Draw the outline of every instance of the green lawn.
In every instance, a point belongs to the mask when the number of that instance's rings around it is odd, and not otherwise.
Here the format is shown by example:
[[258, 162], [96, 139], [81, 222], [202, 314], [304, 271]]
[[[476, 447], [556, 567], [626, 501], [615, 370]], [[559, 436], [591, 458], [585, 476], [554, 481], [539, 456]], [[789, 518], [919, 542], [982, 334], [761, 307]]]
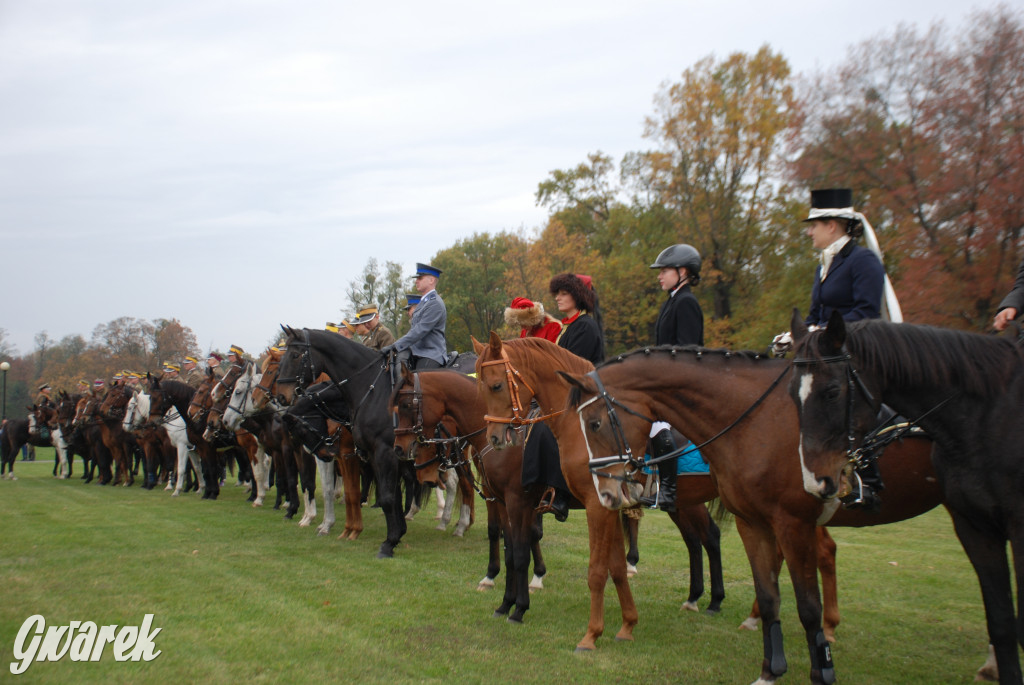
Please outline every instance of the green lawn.
[[[379, 511], [366, 509], [366, 529], [358, 542], [337, 541], [336, 534], [317, 538], [314, 527], [301, 529], [272, 508], [251, 509], [241, 488], [227, 486], [216, 502], [133, 488], [114, 488], [52, 479], [48, 450], [40, 450], [38, 463], [16, 462], [17, 482], [0, 480], [0, 682], [76, 683], [81, 682], [312, 682], [355, 680], [363, 682], [684, 683], [750, 683], [758, 678], [762, 649], [761, 634], [737, 630], [754, 597], [749, 568], [733, 524], [722, 529], [727, 597], [719, 617], [680, 611], [688, 580], [685, 549], [667, 517], [652, 511], [642, 521], [640, 571], [632, 585], [641, 616], [632, 644], [611, 640], [620, 624], [617, 599], [610, 583], [607, 591], [606, 634], [593, 654], [573, 652], [586, 627], [589, 601], [586, 583], [587, 538], [584, 517], [576, 511], [564, 525], [546, 517], [543, 547], [549, 570], [544, 590], [534, 594], [524, 626], [491, 617], [501, 591], [477, 592], [476, 585], [486, 568], [485, 508], [464, 539], [435, 530], [433, 503], [413, 521], [393, 560], [374, 558], [385, 531]], [[984, 660], [987, 642], [978, 584], [942, 509], [910, 522], [874, 529], [832, 531], [839, 545], [840, 606], [843, 619], [833, 653], [840, 683], [969, 683]], [[154, 613], [160, 657], [149, 663], [115, 663], [109, 648], [99, 663], [34, 663], [23, 676], [8, 671], [16, 634], [29, 615], [42, 614], [51, 626], [86, 620], [102, 624], [140, 624], [145, 613]], [[783, 627], [790, 670], [783, 682], [807, 682], [808, 657], [787, 574], [783, 574]]]

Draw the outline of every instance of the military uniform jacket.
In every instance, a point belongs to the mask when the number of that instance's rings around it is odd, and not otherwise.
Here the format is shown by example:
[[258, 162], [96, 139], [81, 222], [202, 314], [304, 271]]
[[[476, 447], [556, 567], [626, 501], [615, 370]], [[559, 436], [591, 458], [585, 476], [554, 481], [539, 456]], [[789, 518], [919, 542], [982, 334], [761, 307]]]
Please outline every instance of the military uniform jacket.
[[998, 310], [1006, 309], [1011, 307], [1016, 309], [1018, 316], [1024, 313], [1024, 261], [1019, 265], [1014, 287], [998, 306]]
[[704, 345], [704, 326], [702, 310], [689, 285], [684, 285], [676, 290], [662, 305], [655, 326], [655, 340], [657, 345]]
[[195, 389], [199, 388], [205, 378], [204, 373], [197, 368], [189, 370], [184, 378], [184, 382], [191, 387]]
[[820, 280], [821, 265], [815, 272], [810, 311], [806, 320], [807, 325], [826, 326], [832, 311], [839, 311], [845, 321], [880, 318], [885, 273], [884, 268], [876, 255], [868, 249], [858, 246], [851, 240], [835, 256], [824, 281]]
[[430, 358], [444, 366], [447, 356], [445, 332], [446, 326], [446, 306], [436, 291], [431, 291], [422, 298], [413, 315], [409, 332], [394, 343], [395, 349], [402, 352], [408, 348], [413, 356]]
[[366, 336], [363, 341], [366, 346], [380, 351], [385, 346], [393, 344], [395, 340], [394, 336], [390, 329], [382, 324], [378, 323], [377, 327]]

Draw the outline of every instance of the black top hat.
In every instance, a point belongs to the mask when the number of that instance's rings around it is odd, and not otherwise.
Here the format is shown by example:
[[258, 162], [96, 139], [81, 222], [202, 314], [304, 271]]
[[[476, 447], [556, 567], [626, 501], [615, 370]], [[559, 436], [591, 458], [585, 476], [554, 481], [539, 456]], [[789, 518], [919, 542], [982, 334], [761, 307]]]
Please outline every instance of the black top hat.
[[[848, 213], [853, 205], [852, 190], [848, 188], [832, 188], [830, 189], [819, 189], [811, 191], [811, 211], [809, 217], [803, 221], [811, 221], [828, 218], [849, 218]], [[847, 212], [840, 211], [847, 210]]]

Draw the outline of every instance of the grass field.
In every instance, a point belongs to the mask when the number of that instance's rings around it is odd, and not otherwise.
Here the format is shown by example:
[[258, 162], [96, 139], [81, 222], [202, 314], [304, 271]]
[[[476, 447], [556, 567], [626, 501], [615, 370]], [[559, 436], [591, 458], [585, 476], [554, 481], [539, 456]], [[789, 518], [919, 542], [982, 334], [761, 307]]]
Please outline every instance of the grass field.
[[[734, 524], [722, 527], [727, 598], [718, 617], [680, 611], [688, 579], [685, 549], [667, 516], [650, 511], [641, 524], [639, 573], [631, 583], [641, 616], [632, 644], [612, 640], [620, 624], [618, 601], [610, 583], [607, 591], [606, 634], [593, 654], [572, 651], [585, 630], [588, 613], [586, 521], [578, 511], [563, 525], [546, 516], [543, 547], [549, 570], [544, 590], [534, 594], [523, 626], [492, 618], [501, 591], [477, 592], [476, 585], [486, 568], [486, 530], [483, 506], [465, 539], [435, 530], [433, 503], [413, 521], [393, 560], [374, 559], [385, 529], [378, 510], [365, 510], [367, 527], [359, 541], [344, 541], [316, 536], [314, 528], [300, 528], [269, 507], [252, 510], [242, 489], [228, 485], [217, 502], [133, 488], [114, 488], [52, 479], [48, 450], [38, 450], [40, 462], [16, 464], [17, 482], [0, 480], [0, 682], [63, 683], [291, 682], [626, 683], [750, 683], [758, 678], [762, 649], [761, 634], [738, 630], [754, 596], [749, 570]], [[840, 683], [969, 683], [985, 657], [987, 641], [978, 583], [953, 533], [947, 513], [940, 509], [910, 522], [872, 529], [833, 529], [839, 548], [840, 607], [843, 619], [833, 654]], [[37, 662], [19, 677], [9, 671], [16, 634], [29, 615], [42, 614], [49, 625], [67, 625], [71, 620], [137, 625], [152, 612], [161, 656], [148, 663], [117, 663], [108, 650], [99, 663]], [[788, 576], [783, 572], [783, 623], [789, 672], [782, 682], [807, 682], [808, 658]]]

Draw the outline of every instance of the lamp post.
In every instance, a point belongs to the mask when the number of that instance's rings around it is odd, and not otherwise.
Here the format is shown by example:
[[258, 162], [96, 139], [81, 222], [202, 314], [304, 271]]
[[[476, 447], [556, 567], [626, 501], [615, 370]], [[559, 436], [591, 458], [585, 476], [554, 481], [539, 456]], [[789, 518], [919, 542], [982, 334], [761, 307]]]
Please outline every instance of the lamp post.
[[6, 383], [7, 373], [11, 366], [9, 362], [5, 361], [0, 362], [0, 371], [2, 371], [2, 416], [0, 420], [6, 420]]

